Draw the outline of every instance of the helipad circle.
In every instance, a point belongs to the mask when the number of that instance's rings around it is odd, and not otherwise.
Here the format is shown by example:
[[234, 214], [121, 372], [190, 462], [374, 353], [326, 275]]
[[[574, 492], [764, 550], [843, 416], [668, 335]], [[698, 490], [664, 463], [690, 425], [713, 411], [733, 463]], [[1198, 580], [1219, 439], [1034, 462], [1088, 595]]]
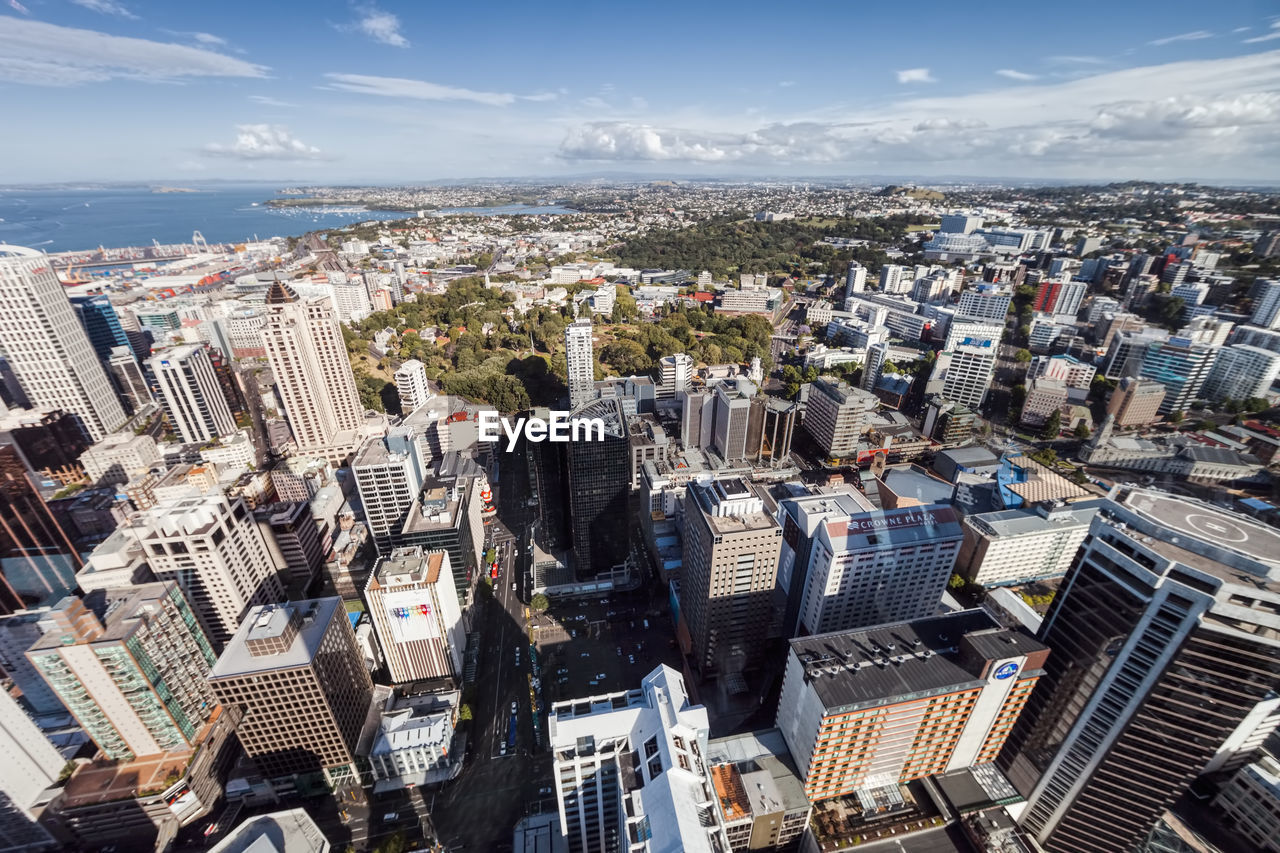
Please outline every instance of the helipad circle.
[[1233, 522], [1220, 516], [1196, 513], [1185, 516], [1185, 522], [1190, 529], [1210, 541], [1237, 543], [1246, 542], [1249, 538], [1248, 532]]

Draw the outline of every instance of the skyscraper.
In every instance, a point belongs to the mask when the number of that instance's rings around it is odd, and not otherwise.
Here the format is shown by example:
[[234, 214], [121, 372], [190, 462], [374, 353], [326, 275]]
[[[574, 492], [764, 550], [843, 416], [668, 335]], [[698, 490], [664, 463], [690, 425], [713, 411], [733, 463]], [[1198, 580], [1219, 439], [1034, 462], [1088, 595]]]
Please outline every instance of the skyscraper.
[[222, 492], [216, 491], [205, 494], [196, 494], [152, 508], [135, 519], [129, 528], [143, 546], [155, 577], [178, 582], [216, 650], [222, 648], [251, 606], [282, 600], [284, 591], [278, 568], [274, 565], [257, 524], [242, 498], [228, 499]]
[[1027, 801], [1017, 818], [1024, 828], [1050, 853], [1110, 853], [1135, 847], [1178, 796], [1237, 733], [1260, 702], [1272, 695], [1280, 675], [1280, 584], [1272, 580], [1280, 566], [1280, 532], [1212, 506], [1159, 491], [1117, 486], [1095, 515], [1079, 559], [1062, 584], [1037, 636], [1052, 649], [1045, 675], [1010, 736], [998, 762]]
[[127, 414], [134, 415], [147, 404], [154, 402], [153, 394], [132, 349], [127, 346], [113, 347], [106, 361], [106, 367]]
[[883, 366], [887, 360], [888, 344], [884, 342], [879, 342], [867, 348], [862, 380], [859, 386], [866, 391], [874, 392], [883, 370]]
[[765, 511], [762, 497], [741, 479], [733, 478], [704, 483], [691, 482], [687, 488], [680, 599], [682, 612], [692, 640], [694, 664], [702, 674], [738, 672], [760, 665], [764, 642], [781, 630], [782, 600], [774, 594], [782, 532], [772, 515]]
[[829, 457], [842, 458], [855, 456], [859, 439], [870, 427], [870, 417], [878, 407], [878, 399], [868, 391], [851, 386], [843, 380], [821, 378], [812, 383], [806, 414], [802, 425]]
[[676, 398], [689, 387], [693, 372], [693, 359], [685, 353], [676, 353], [660, 359], [660, 381], [656, 390], [656, 398], [661, 399], [669, 399]]
[[360, 496], [365, 520], [378, 552], [384, 555], [390, 552], [418, 498], [423, 486], [426, 468], [422, 449], [411, 427], [401, 426], [390, 428], [385, 436], [374, 436], [367, 439], [354, 456], [351, 467]]
[[421, 406], [431, 397], [431, 393], [425, 369], [425, 365], [417, 359], [409, 359], [403, 363], [394, 375], [395, 382], [401, 407], [401, 415], [408, 415]]
[[1222, 348], [1218, 351], [1201, 390], [1204, 397], [1214, 402], [1229, 399], [1241, 401], [1251, 398], [1266, 398], [1269, 389], [1280, 373], [1280, 354], [1254, 346], [1237, 345]]
[[107, 361], [114, 346], [129, 346], [128, 338], [113, 305], [105, 293], [71, 297], [70, 302], [100, 361]]
[[236, 431], [236, 424], [225, 399], [206, 348], [202, 345], [184, 345], [154, 356], [148, 360], [148, 366], [160, 392], [161, 401], [174, 429], [184, 442], [199, 443], [231, 435]]
[[0, 348], [32, 405], [39, 408], [62, 409], [77, 416], [85, 433], [95, 441], [124, 424], [125, 414], [84, 328], [80, 324], [47, 256], [32, 250], [6, 246], [0, 248]]
[[714, 415], [713, 446], [722, 459], [731, 464], [740, 463], [746, 458], [748, 450], [747, 438], [753, 396], [756, 389], [747, 380], [729, 380], [716, 385], [714, 392]]
[[424, 552], [418, 547], [398, 548], [379, 561], [369, 578], [364, 593], [392, 683], [442, 678], [461, 679], [466, 637], [447, 553], [443, 551]]
[[1161, 414], [1184, 411], [1198, 398], [1217, 354], [1218, 347], [1195, 344], [1188, 338], [1174, 337], [1164, 341], [1152, 341], [1143, 352], [1138, 376], [1158, 382], [1165, 387], [1166, 393], [1159, 409]]
[[866, 287], [867, 269], [856, 261], [851, 261], [846, 274], [844, 296], [846, 300], [852, 297], [853, 294], [865, 291]]
[[599, 419], [605, 429], [602, 440], [578, 440], [565, 444], [569, 498], [569, 522], [575, 570], [580, 578], [590, 577], [622, 563], [628, 556], [630, 527], [628, 509], [630, 474], [630, 463], [627, 420], [620, 399], [610, 398], [594, 401], [575, 410], [570, 417], [571, 421]]
[[592, 344], [592, 325], [590, 319], [579, 319], [566, 326], [564, 333], [565, 338], [567, 371], [570, 407], [575, 408], [588, 402], [595, 398], [594, 377], [594, 360]]
[[32, 807], [38, 803], [45, 789], [55, 785], [66, 761], [13, 697], [0, 690], [0, 849], [15, 851], [32, 851], [54, 846], [47, 831], [32, 820]]
[[83, 599], [69, 595], [47, 613], [45, 634], [25, 653], [30, 661], [100, 749], [112, 759], [125, 760], [191, 748], [216, 705], [206, 679], [215, 657], [208, 641], [176, 583], [160, 582], [133, 587], [98, 591]]
[[1253, 309], [1249, 324], [1269, 329], [1280, 328], [1280, 279], [1275, 280], [1258, 280], [1253, 287]]
[[299, 299], [287, 285], [276, 280], [266, 292], [268, 316], [263, 332], [267, 355], [300, 455], [322, 456], [342, 462], [354, 448], [357, 430], [362, 423], [363, 410], [337, 317], [328, 298]]
[[355, 773], [355, 749], [372, 697], [372, 684], [341, 599], [335, 597], [254, 607], [250, 610], [209, 674], [209, 683], [220, 702], [241, 707], [246, 714], [236, 735], [265, 778], [323, 774], [329, 783], [351, 780]]
[[0, 612], [10, 613], [31, 604], [53, 603], [75, 588], [75, 573], [84, 565], [81, 556], [30, 480], [24, 463], [16, 448], [10, 444], [0, 444], [0, 578]]

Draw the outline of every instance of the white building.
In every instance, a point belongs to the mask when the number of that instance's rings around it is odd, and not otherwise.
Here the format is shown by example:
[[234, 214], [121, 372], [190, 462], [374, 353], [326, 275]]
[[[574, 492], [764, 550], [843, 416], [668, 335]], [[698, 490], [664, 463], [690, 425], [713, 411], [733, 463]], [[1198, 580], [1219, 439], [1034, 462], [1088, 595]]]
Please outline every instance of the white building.
[[880, 269], [879, 288], [881, 292], [891, 294], [899, 294], [909, 292], [914, 282], [915, 277], [913, 268], [901, 265], [891, 264], [885, 264]]
[[816, 327], [825, 325], [831, 321], [833, 308], [830, 302], [823, 300], [815, 300], [809, 304], [806, 310], [805, 319], [806, 324], [812, 327]]
[[554, 760], [554, 786], [557, 794], [561, 833], [568, 841], [569, 849], [581, 853], [602, 853], [620, 850], [684, 851], [688, 853], [725, 853], [729, 850], [706, 761], [710, 723], [705, 707], [691, 705], [681, 674], [664, 664], [645, 677], [640, 689], [554, 703], [548, 717], [549, 741]]
[[947, 333], [943, 347], [944, 351], [952, 350], [957, 346], [967, 341], [972, 345], [978, 345], [984, 342], [998, 344], [1002, 337], [1005, 330], [1004, 323], [984, 320], [972, 320], [956, 319], [947, 326]]
[[1255, 295], [1253, 302], [1253, 310], [1248, 324], [1268, 329], [1280, 329], [1280, 279], [1275, 280], [1264, 280], [1256, 282], [1253, 287]]
[[945, 233], [969, 234], [978, 229], [983, 227], [984, 220], [981, 215], [969, 213], [954, 213], [952, 214], [945, 214], [941, 217], [939, 231]]
[[607, 283], [598, 287], [590, 297], [593, 314], [602, 314], [608, 319], [611, 315], [616, 304], [617, 294], [617, 289], [615, 285]]
[[56, 783], [66, 761], [16, 701], [7, 691], [0, 691], [0, 791], [5, 801], [5, 808], [0, 809], [0, 841], [6, 850], [37, 850], [53, 844], [48, 832], [32, 820], [32, 809], [42, 800], [44, 791]]
[[466, 638], [448, 554], [444, 551], [423, 552], [421, 547], [396, 548], [378, 563], [367, 582], [364, 595], [392, 682], [399, 683], [440, 678], [461, 679]]
[[941, 352], [937, 358], [933, 372], [927, 387], [927, 394], [937, 394], [975, 409], [982, 405], [994, 375], [997, 345], [986, 341], [976, 345], [959, 345], [953, 350]]
[[958, 316], [991, 320], [1003, 322], [1006, 318], [1012, 298], [1012, 293], [1009, 288], [991, 284], [979, 284], [975, 288], [962, 291], [956, 311]]
[[395, 372], [394, 377], [403, 415], [408, 415], [427, 402], [431, 394], [424, 363], [416, 359], [410, 359], [402, 364], [400, 368]]
[[330, 845], [323, 833], [303, 807], [254, 816], [244, 821], [213, 847], [209, 848], [209, 853], [328, 853]]
[[328, 277], [328, 290], [332, 295], [332, 303], [339, 320], [345, 323], [353, 323], [361, 321], [371, 313], [373, 308], [368, 289], [362, 276], [357, 275], [349, 278], [340, 273], [329, 272]]
[[580, 319], [566, 326], [564, 333], [565, 339], [568, 388], [571, 408], [575, 408], [595, 398], [593, 341], [592, 340], [592, 325], [590, 319]]
[[365, 521], [379, 553], [388, 554], [393, 546], [393, 540], [401, 531], [423, 486], [427, 464], [423, 446], [411, 426], [392, 427], [385, 436], [368, 438], [353, 457], [351, 468], [360, 496]]
[[65, 410], [77, 417], [85, 434], [96, 442], [119, 427], [127, 420], [123, 408], [47, 256], [34, 250], [5, 245], [0, 246], [0, 345], [17, 380], [34, 408]]
[[399, 697], [393, 693], [389, 695], [370, 748], [368, 757], [375, 781], [374, 794], [415, 786], [420, 787], [447, 780], [460, 768], [461, 757], [451, 756], [456, 711], [461, 694], [453, 692]]
[[1050, 357], [1040, 356], [1033, 359], [1029, 366], [1027, 376], [1028, 380], [1037, 379], [1046, 379], [1064, 382], [1069, 388], [1081, 390], [1087, 393], [1091, 386], [1096, 370], [1093, 365], [1087, 364], [1067, 355], [1059, 355]]
[[338, 319], [327, 298], [300, 300], [285, 284], [276, 281], [267, 292], [266, 302], [269, 313], [264, 330], [265, 348], [294, 438], [300, 455], [322, 456], [341, 463], [353, 450], [364, 414]]
[[1226, 347], [1219, 349], [1201, 391], [1205, 398], [1214, 401], [1230, 399], [1240, 401], [1250, 398], [1267, 398], [1272, 385], [1280, 374], [1280, 354], [1254, 346], [1241, 345]]
[[1025, 583], [1030, 581], [1063, 576], [1068, 570], [1097, 510], [1098, 502], [1089, 501], [1070, 505], [1038, 506], [1033, 510], [1020, 509], [974, 514], [963, 518], [964, 542], [957, 564], [957, 571], [974, 582], [987, 587]]
[[846, 274], [845, 285], [844, 298], [847, 299], [855, 293], [865, 291], [866, 287], [867, 269], [859, 263], [855, 261], [851, 261]]
[[1271, 754], [1263, 753], [1257, 760], [1243, 767], [1223, 786], [1213, 804], [1226, 816], [1232, 829], [1254, 845], [1257, 853], [1280, 853], [1280, 763]]
[[694, 363], [692, 358], [683, 352], [660, 358], [660, 380], [655, 392], [657, 399], [673, 399], [688, 388], [693, 376]]
[[148, 360], [148, 366], [159, 388], [161, 401], [174, 429], [185, 443], [205, 442], [233, 434], [237, 428], [206, 349], [203, 345], [185, 345], [154, 356]]
[[81, 453], [80, 462], [92, 482], [105, 480], [114, 483], [126, 483], [139, 473], [144, 473], [162, 459], [154, 439], [148, 434], [113, 434], [105, 437]]

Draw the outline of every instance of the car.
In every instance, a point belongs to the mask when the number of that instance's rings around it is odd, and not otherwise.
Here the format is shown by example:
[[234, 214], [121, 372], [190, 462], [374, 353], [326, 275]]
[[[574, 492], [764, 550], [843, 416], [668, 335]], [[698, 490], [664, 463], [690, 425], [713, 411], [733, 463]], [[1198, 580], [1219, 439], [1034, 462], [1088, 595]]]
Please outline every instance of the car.
[[572, 630], [570, 631], [571, 635], [571, 638], [575, 638], [576, 640], [577, 635], [576, 630]]
[[505, 741], [501, 743], [500, 751], [500, 755], [505, 756], [507, 753], [507, 745]]
[[616, 652], [617, 656], [621, 656], [622, 655], [622, 651], [621, 646], [617, 646], [619, 647], [616, 647]]
[[512, 582], [511, 585], [511, 592], [515, 592], [517, 588], [517, 586], [516, 582]]
[[592, 680], [587, 683], [592, 686], [597, 686], [600, 682], [596, 680]]
[[596, 677], [601, 680], [605, 679], [606, 675], [603, 673], [599, 673]]
[[580, 654], [580, 658], [589, 658], [590, 654], [587, 652], [583, 652]]
[[628, 655], [628, 663], [634, 665], [636, 661], [635, 660], [634, 655]]
[[518, 711], [518, 704], [515, 700], [511, 704], [511, 713], [515, 715]]
[[393, 822], [399, 818], [398, 812], [390, 812], [383, 815], [383, 822]]
[[543, 787], [539, 789], [539, 795], [544, 796], [549, 795], [553, 792], [551, 787]]

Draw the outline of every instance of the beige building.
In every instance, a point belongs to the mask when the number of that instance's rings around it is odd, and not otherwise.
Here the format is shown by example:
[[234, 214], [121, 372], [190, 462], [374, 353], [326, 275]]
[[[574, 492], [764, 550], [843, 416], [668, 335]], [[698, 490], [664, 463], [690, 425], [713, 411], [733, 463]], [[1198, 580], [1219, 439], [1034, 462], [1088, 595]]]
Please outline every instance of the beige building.
[[694, 664], [701, 673], [737, 672], [756, 666], [764, 641], [781, 630], [782, 602], [774, 599], [782, 530], [770, 512], [766, 512], [762, 496], [738, 477], [706, 483], [689, 483], [686, 495], [686, 518], [680, 591], [681, 610], [692, 640]]
[[284, 591], [278, 568], [273, 562], [259, 527], [243, 499], [230, 499], [217, 490], [206, 494], [192, 493], [173, 502], [160, 504], [136, 518], [129, 530], [143, 546], [153, 572], [159, 580], [177, 580], [215, 648], [219, 650], [236, 631], [246, 611], [252, 606], [284, 599]]
[[1016, 509], [970, 515], [963, 519], [964, 539], [956, 570], [973, 582], [989, 587], [1063, 576], [1068, 570], [1096, 512], [1098, 502], [1086, 501], [1068, 505], [1039, 505], [1034, 510]]
[[341, 599], [332, 597], [255, 607], [248, 614], [215, 665], [208, 679], [219, 701], [242, 708], [245, 715], [237, 734], [246, 752], [266, 778], [273, 779], [302, 775], [324, 776], [330, 783], [354, 779], [355, 748], [372, 699], [373, 687]]
[[1119, 385], [1112, 391], [1107, 403], [1107, 414], [1114, 416], [1115, 426], [1121, 428], [1146, 426], [1156, 421], [1159, 417], [1158, 411], [1165, 397], [1165, 387], [1157, 382], [1130, 377], [1126, 377], [1120, 381]]
[[466, 637], [448, 554], [442, 550], [425, 553], [421, 547], [397, 548], [378, 563], [368, 580], [364, 596], [393, 683], [442, 678], [461, 679]]
[[802, 424], [806, 430], [831, 458], [841, 458], [855, 455], [860, 438], [870, 426], [870, 419], [878, 404], [878, 399], [871, 392], [856, 388], [841, 380], [821, 378], [812, 383]]
[[325, 297], [302, 300], [286, 285], [277, 280], [268, 291], [266, 298], [268, 317], [263, 332], [266, 352], [298, 450], [298, 455], [322, 456], [341, 463], [354, 449], [363, 412], [337, 316], [329, 299]]

